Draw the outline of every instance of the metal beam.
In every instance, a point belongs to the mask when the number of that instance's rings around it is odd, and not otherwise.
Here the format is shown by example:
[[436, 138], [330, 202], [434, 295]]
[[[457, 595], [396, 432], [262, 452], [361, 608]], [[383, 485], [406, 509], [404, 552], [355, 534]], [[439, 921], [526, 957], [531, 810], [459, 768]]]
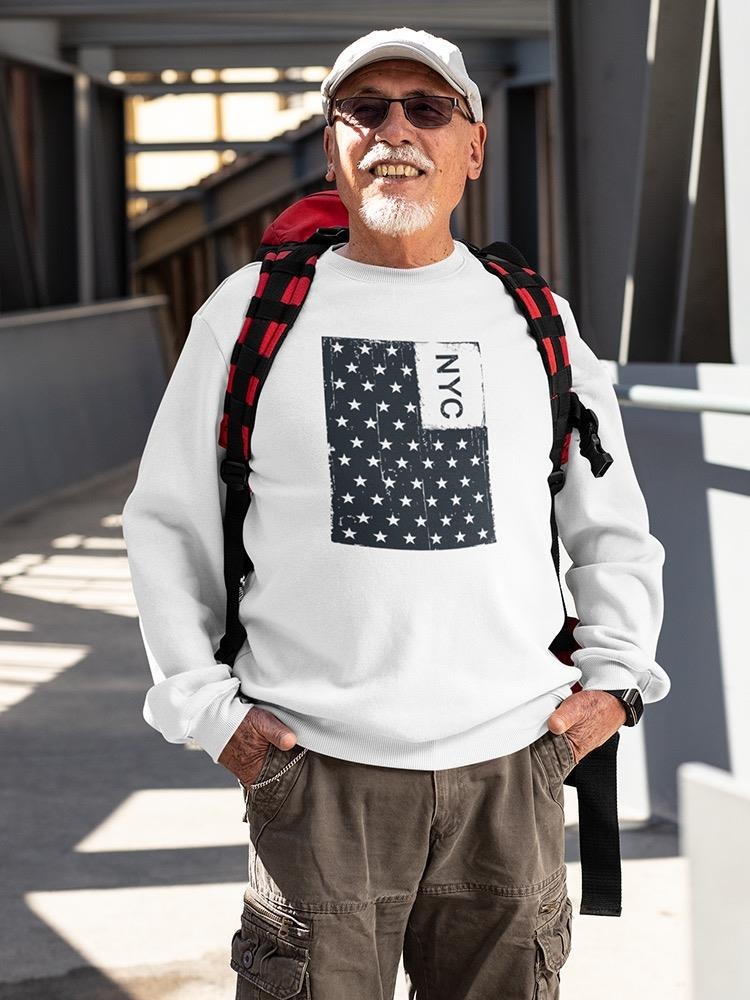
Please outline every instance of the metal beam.
[[[214, 0], [208, 8], [204, 0], [180, 0], [180, 20], [233, 21], [250, 21], [288, 27], [295, 22], [347, 29], [353, 26], [364, 31], [380, 27], [390, 27], [403, 21], [404, 9], [399, 0], [381, 0], [377, 7], [348, 0], [329, 0], [323, 5], [312, 6], [304, 0], [276, 0], [270, 8], [265, 0]], [[435, 4], [433, 0], [412, 0], [409, 9], [410, 21], [437, 33], [454, 34], [464, 28], [484, 31], [504, 28], [513, 33], [528, 31], [548, 31], [552, 23], [548, 0], [471, 0], [461, 5]], [[3, 6], [3, 16], [24, 18], [47, 17], [59, 19], [73, 30], [101, 30], [109, 22], [175, 20], [175, 5], [173, 1], [130, 0], [126, 2], [102, 0], [6, 0]]]
[[[153, 31], [149, 40], [139, 43], [125, 44], [118, 42], [111, 43], [113, 53], [112, 60], [114, 68], [127, 72], [158, 72], [167, 68], [189, 71], [198, 68], [220, 69], [233, 66], [286, 68], [312, 65], [330, 67], [343, 47], [352, 40], [352, 33], [338, 38], [334, 32], [326, 33], [325, 38], [317, 39], [306, 29], [301, 28], [294, 40], [260, 40], [257, 31], [228, 33], [226, 41], [212, 41], [197, 34], [194, 41], [177, 44], [170, 34]], [[484, 71], [496, 71], [506, 60], [505, 40], [499, 38], [481, 41], [455, 38], [455, 42], [461, 47], [467, 67], [474, 74]], [[66, 48], [68, 58], [74, 57], [75, 49]]]
[[695, 129], [702, 83], [701, 71], [704, 33], [713, 29], [706, 25], [706, 8], [714, 0], [660, 0], [659, 4], [645, 124], [640, 195], [636, 207], [637, 230], [635, 234], [630, 271], [632, 278], [632, 306], [629, 323], [625, 316], [618, 359], [621, 363], [671, 360], [680, 295], [685, 296], [685, 288], [679, 289], [685, 251], [683, 243], [690, 205], [690, 181]]
[[118, 85], [119, 89], [128, 95], [151, 96], [163, 96], [169, 94], [198, 94], [213, 93], [217, 94], [232, 93], [269, 93], [292, 94], [308, 92], [319, 92], [320, 82], [297, 80], [280, 80], [272, 82], [244, 82], [236, 83], [222, 82], [206, 83], [178, 82], [173, 84], [161, 83], [129, 83]]
[[261, 152], [271, 154], [292, 152], [293, 146], [289, 141], [271, 139], [262, 141], [239, 141], [171, 142], [130, 142], [125, 144], [126, 153], [190, 151], [212, 151], [221, 152], [229, 150], [245, 152]]

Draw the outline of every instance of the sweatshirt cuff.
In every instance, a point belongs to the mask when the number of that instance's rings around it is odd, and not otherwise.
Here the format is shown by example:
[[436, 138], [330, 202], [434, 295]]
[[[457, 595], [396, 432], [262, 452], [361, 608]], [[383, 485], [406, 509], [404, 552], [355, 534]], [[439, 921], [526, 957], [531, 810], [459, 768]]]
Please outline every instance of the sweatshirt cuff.
[[579, 682], [583, 690], [618, 690], [630, 688], [637, 688], [642, 698], [649, 686], [651, 675], [645, 676], [641, 673], [636, 673], [618, 661], [591, 656], [575, 664], [581, 671], [582, 675]]
[[242, 702], [234, 690], [231, 697], [220, 697], [209, 703], [203, 711], [191, 720], [190, 734], [216, 764], [223, 750], [254, 703]]

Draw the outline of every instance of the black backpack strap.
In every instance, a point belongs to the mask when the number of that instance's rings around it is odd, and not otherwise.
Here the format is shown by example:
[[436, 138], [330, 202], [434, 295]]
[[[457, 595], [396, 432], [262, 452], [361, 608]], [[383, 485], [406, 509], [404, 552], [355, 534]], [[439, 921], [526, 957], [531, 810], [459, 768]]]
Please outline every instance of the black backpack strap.
[[225, 633], [214, 655], [217, 661], [232, 666], [247, 634], [239, 618], [239, 606], [246, 577], [255, 568], [244, 548], [242, 530], [252, 496], [248, 481], [252, 434], [259, 397], [271, 366], [285, 337], [293, 325], [303, 305], [313, 279], [318, 258], [329, 244], [325, 240], [317, 243], [290, 244], [268, 251], [263, 258], [257, 284], [232, 353], [219, 440], [219, 444], [227, 450], [220, 467], [220, 474], [227, 487], [223, 522], [224, 540], [224, 577], [227, 594]]
[[[550, 512], [551, 550], [561, 596], [564, 618], [562, 627], [549, 647], [552, 652], [569, 652], [579, 647], [571, 633], [579, 620], [567, 614], [560, 578], [558, 533], [555, 515], [555, 496], [565, 484], [565, 470], [573, 426], [579, 430], [579, 449], [589, 462], [592, 474], [597, 477], [605, 474], [614, 459], [602, 447], [598, 434], [598, 420], [594, 412], [583, 404], [572, 388], [572, 374], [564, 326], [549, 286], [542, 276], [529, 267], [522, 254], [509, 244], [494, 243], [482, 250], [467, 244], [489, 272], [499, 277], [526, 319], [530, 333], [534, 338], [547, 374], [553, 425], [553, 441], [550, 455], [552, 470], [548, 477], [551, 499]], [[616, 754], [620, 735], [617, 731], [608, 741], [585, 756], [564, 779], [564, 783], [577, 788], [579, 811], [579, 841], [582, 871], [581, 914], [620, 916], [621, 912], [621, 867], [617, 805]]]

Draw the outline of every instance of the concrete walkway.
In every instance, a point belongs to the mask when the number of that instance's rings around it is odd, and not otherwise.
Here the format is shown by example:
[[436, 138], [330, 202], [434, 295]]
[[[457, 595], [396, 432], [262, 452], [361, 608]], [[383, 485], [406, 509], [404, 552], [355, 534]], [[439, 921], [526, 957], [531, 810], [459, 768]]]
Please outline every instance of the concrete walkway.
[[[168, 744], [142, 720], [141, 707], [150, 676], [140, 637], [120, 524], [121, 509], [135, 479], [135, 464], [0, 524], [0, 823], [3, 864], [0, 918], [0, 1000], [232, 1000], [235, 977], [228, 964], [228, 945], [241, 913], [247, 855], [240, 791], [231, 775], [201, 751]], [[580, 870], [574, 800], [566, 801], [568, 882], [574, 906], [573, 950], [562, 972], [562, 1000], [688, 1000], [687, 884], [685, 859], [679, 856], [677, 830], [668, 824], [622, 831], [624, 916], [610, 919], [580, 915]], [[406, 1000], [402, 969], [395, 1000]]]

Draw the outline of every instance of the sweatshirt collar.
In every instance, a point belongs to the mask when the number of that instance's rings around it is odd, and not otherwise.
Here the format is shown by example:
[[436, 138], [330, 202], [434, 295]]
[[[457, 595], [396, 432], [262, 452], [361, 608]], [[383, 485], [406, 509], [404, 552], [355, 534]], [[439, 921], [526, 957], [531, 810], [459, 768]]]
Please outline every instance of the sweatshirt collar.
[[371, 264], [349, 259], [333, 251], [345, 245], [343, 242], [332, 246], [321, 255], [318, 265], [328, 267], [345, 277], [370, 284], [393, 286], [420, 285], [425, 283], [444, 279], [457, 273], [465, 266], [468, 251], [464, 244], [454, 239], [452, 253], [438, 262], [414, 268], [398, 268]]

